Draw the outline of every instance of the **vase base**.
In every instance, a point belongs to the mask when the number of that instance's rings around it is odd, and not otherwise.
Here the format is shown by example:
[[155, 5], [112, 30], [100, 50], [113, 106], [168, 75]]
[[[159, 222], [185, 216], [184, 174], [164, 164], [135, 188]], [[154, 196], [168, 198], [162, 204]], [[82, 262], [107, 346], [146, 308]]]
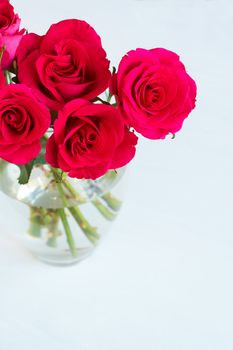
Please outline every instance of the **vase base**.
[[84, 249], [77, 249], [77, 256], [72, 256], [69, 251], [64, 252], [52, 255], [50, 254], [45, 255], [45, 254], [42, 255], [34, 252], [33, 255], [34, 257], [42, 262], [53, 266], [62, 267], [66, 267], [74, 265], [86, 259], [91, 255], [92, 255], [94, 249], [92, 248], [88, 248]]

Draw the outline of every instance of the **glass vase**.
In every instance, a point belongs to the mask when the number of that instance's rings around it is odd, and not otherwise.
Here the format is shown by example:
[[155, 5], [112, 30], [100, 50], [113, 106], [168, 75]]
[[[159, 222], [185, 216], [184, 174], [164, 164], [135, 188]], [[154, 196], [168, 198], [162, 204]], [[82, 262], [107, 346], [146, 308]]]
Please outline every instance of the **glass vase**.
[[44, 262], [55, 265], [68, 265], [76, 263], [88, 257], [100, 243], [108, 230], [111, 224], [117, 216], [122, 204], [122, 196], [124, 192], [125, 167], [114, 171], [110, 171], [100, 178], [96, 180], [80, 180], [68, 177], [66, 174], [57, 169], [52, 168], [47, 165], [38, 165], [34, 167], [29, 182], [22, 186], [18, 182], [20, 172], [18, 167], [6, 162], [0, 161], [0, 188], [2, 192], [13, 199], [15, 210], [20, 216], [20, 227], [17, 227], [16, 237], [24, 244], [33, 255]]

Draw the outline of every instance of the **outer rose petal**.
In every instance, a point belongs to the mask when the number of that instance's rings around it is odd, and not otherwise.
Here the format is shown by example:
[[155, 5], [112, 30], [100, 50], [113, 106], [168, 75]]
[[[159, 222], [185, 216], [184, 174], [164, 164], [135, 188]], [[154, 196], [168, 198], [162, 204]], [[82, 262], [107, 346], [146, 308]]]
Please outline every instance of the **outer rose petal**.
[[90, 167], [85, 167], [74, 170], [72, 170], [69, 172], [69, 176], [81, 179], [85, 178], [86, 179], [90, 179], [94, 180], [104, 175], [109, 169], [109, 164], [107, 163], [100, 163], [96, 166]]
[[0, 70], [0, 88], [6, 85], [4, 73]]
[[115, 73], [113, 74], [112, 74], [109, 85], [109, 89], [111, 94], [114, 95], [118, 96], [116, 95], [118, 95], [117, 88], [117, 74]]
[[166, 49], [162, 48], [156, 48], [149, 50], [160, 62], [161, 63], [165, 65], [169, 64], [176, 65], [180, 66], [180, 68], [184, 68], [184, 65], [180, 62], [180, 58], [176, 53]]
[[57, 156], [58, 148], [55, 142], [54, 137], [54, 133], [49, 139], [47, 142], [46, 147], [46, 151], [45, 158], [48, 163], [53, 167], [55, 168], [59, 168], [59, 166]]
[[68, 19], [59, 22], [51, 26], [46, 34], [41, 47], [41, 52], [53, 52], [54, 48], [54, 45], [64, 39], [70, 38], [93, 45], [97, 46], [97, 47], [101, 46], [101, 40], [99, 36], [91, 26], [86, 22], [81, 20], [73, 19]]
[[37, 157], [41, 150], [41, 146], [40, 141], [35, 141], [34, 143], [27, 145], [19, 147], [18, 150], [14, 150], [12, 153], [8, 153], [9, 151], [9, 146], [0, 146], [0, 154], [1, 158], [11, 163], [19, 165], [23, 165], [26, 164], [31, 161], [35, 158]]
[[22, 38], [23, 34], [23, 32], [20, 33], [15, 35], [10, 35], [4, 36], [2, 39], [2, 46], [5, 46], [6, 48], [4, 53], [3, 56], [1, 64], [3, 69], [5, 70], [10, 68], [12, 64], [15, 57], [16, 51], [19, 44]]
[[16, 54], [19, 64], [22, 64], [33, 51], [38, 50], [39, 45], [40, 45], [43, 38], [44, 37], [33, 33], [29, 33], [29, 34], [24, 35], [17, 50]]
[[130, 132], [126, 127], [125, 130], [125, 136], [122, 142], [115, 151], [114, 156], [111, 162], [110, 169], [116, 169], [126, 165], [127, 164], [134, 158], [136, 151], [135, 145], [136, 146], [137, 145], [138, 137], [132, 132]]

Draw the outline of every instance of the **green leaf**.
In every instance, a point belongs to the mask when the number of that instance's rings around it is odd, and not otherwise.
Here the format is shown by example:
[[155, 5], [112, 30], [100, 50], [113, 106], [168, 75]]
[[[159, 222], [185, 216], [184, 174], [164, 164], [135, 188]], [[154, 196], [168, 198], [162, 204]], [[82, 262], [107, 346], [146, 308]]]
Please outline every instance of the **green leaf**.
[[18, 179], [19, 184], [23, 185], [28, 183], [30, 178], [30, 177], [33, 167], [35, 160], [34, 160], [29, 163], [25, 165], [21, 165], [19, 166], [20, 170], [20, 175]]

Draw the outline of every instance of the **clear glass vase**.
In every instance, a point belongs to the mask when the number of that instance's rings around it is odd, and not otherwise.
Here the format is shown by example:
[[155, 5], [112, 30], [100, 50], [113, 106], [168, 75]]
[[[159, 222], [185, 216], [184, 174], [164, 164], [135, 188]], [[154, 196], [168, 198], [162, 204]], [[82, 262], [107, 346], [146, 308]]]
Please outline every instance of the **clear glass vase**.
[[110, 171], [100, 178], [96, 180], [80, 180], [70, 178], [65, 174], [56, 169], [51, 168], [47, 165], [39, 165], [34, 167], [28, 184], [24, 185], [19, 185], [18, 181], [19, 173], [19, 168], [14, 165], [0, 161], [0, 188], [3, 193], [14, 199], [15, 210], [21, 213], [20, 225], [17, 229], [16, 235], [34, 256], [47, 263], [55, 265], [68, 265], [76, 263], [89, 256], [99, 244], [108, 230], [110, 225], [116, 217], [121, 207], [124, 190], [125, 167], [116, 171]]

